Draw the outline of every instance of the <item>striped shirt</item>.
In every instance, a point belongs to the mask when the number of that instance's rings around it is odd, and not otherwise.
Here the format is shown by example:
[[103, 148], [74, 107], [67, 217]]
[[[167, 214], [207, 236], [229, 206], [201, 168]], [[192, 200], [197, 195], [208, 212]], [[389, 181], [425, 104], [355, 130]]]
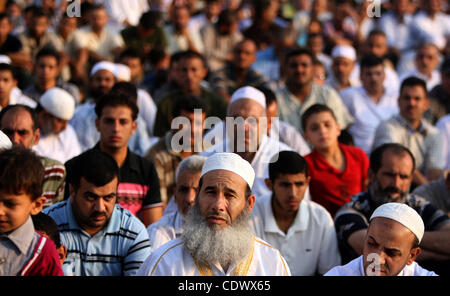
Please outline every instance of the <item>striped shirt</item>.
[[127, 210], [116, 204], [112, 214], [108, 223], [101, 231], [92, 236], [88, 235], [77, 223], [73, 214], [71, 203], [71, 198], [44, 210], [44, 212], [53, 218], [57, 224], [61, 239], [61, 243], [67, 247], [67, 257], [63, 265], [64, 275], [87, 276], [124, 276], [134, 275], [142, 263], [150, 254], [151, 249], [146, 228], [139, 220]]
[[50, 158], [44, 157], [40, 157], [41, 162], [45, 170], [43, 188], [43, 195], [46, 199], [44, 206], [45, 207], [51, 206], [53, 204], [63, 200], [64, 196], [64, 188], [65, 184], [66, 170], [64, 165], [58, 161]]

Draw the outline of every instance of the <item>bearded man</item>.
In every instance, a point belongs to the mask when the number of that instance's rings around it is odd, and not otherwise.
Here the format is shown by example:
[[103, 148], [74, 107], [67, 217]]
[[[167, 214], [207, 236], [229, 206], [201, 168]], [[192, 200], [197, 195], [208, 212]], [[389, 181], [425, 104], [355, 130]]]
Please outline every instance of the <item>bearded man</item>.
[[277, 249], [253, 235], [249, 223], [249, 217], [255, 202], [255, 197], [250, 191], [256, 175], [249, 162], [234, 153], [215, 153], [206, 160], [203, 166], [199, 183], [199, 187], [194, 206], [187, 215], [182, 236], [163, 245], [152, 253], [145, 261], [136, 275], [169, 276], [192, 276], [207, 275], [226, 276], [230, 275], [241, 276], [289, 276], [290, 272], [288, 265]]
[[420, 243], [421, 253], [417, 260], [422, 262], [422, 267], [424, 262], [450, 262], [450, 220], [448, 216], [425, 199], [417, 195], [409, 193], [415, 167], [415, 158], [409, 149], [399, 144], [389, 143], [378, 147], [370, 155], [370, 166], [368, 174], [370, 183], [367, 191], [353, 196], [351, 201], [343, 206], [335, 215], [335, 224], [342, 261], [345, 264], [359, 256], [363, 253], [364, 241], [371, 216], [377, 207], [386, 203], [395, 202], [405, 204], [416, 210], [423, 220], [425, 227], [425, 232]]

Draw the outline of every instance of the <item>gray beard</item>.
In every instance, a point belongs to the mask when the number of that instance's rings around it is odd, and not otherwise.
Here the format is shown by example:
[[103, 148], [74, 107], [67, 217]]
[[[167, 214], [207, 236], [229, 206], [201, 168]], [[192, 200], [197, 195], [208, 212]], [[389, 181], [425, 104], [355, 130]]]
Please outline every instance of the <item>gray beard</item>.
[[196, 262], [204, 266], [208, 266], [217, 262], [224, 268], [232, 264], [240, 261], [250, 253], [253, 245], [253, 234], [249, 226], [249, 215], [247, 206], [244, 210], [235, 220], [232, 224], [222, 229], [211, 228], [207, 223], [200, 213], [199, 205], [196, 203], [186, 216], [186, 218], [181, 238], [184, 242], [185, 246]]
[[380, 183], [376, 180], [369, 185], [369, 190], [368, 188], [372, 201], [375, 203], [376, 207], [377, 207], [383, 204], [392, 202], [405, 203], [408, 195], [408, 192], [400, 192], [401, 196], [400, 197], [396, 197], [391, 195], [382, 188], [381, 187]]

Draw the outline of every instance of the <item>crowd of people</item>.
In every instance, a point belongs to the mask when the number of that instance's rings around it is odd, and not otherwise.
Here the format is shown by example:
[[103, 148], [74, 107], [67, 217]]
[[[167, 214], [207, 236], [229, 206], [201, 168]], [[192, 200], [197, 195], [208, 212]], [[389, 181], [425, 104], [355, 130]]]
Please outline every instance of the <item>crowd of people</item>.
[[450, 2], [441, 0], [333, 0], [158, 0], [8, 0], [0, 3], [0, 275], [111, 276], [228, 275], [279, 276], [450, 275]]

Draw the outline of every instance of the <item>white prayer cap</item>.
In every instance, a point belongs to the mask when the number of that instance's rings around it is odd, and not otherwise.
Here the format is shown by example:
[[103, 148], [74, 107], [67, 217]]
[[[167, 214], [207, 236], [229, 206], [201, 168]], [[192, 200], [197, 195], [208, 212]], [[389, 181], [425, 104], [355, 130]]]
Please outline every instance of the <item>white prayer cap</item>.
[[380, 206], [375, 210], [370, 219], [371, 220], [377, 217], [389, 218], [396, 221], [400, 223], [411, 231], [417, 238], [420, 243], [424, 233], [424, 224], [422, 219], [420, 215], [414, 209], [403, 203], [394, 203], [387, 203]]
[[245, 86], [236, 90], [232, 95], [229, 105], [230, 105], [235, 101], [239, 100], [240, 99], [250, 99], [258, 103], [265, 109], [266, 109], [266, 99], [264, 93], [257, 89], [253, 87], [249, 86]]
[[251, 189], [255, 178], [255, 173], [252, 167], [249, 162], [245, 160], [237, 154], [233, 153], [222, 152], [220, 153], [216, 153], [207, 158], [202, 168], [201, 176], [202, 176], [211, 171], [216, 170], [226, 170], [234, 173], [238, 175], [244, 179]]
[[12, 147], [12, 143], [9, 138], [4, 132], [0, 130], [0, 151], [11, 148]]
[[11, 63], [11, 59], [6, 55], [0, 55], [0, 63], [12, 64]]
[[123, 81], [129, 82], [131, 79], [131, 72], [129, 67], [123, 64], [115, 64], [115, 70], [114, 74], [116, 78], [117, 79]]
[[90, 76], [92, 76], [97, 72], [100, 70], [106, 70], [114, 74], [115, 74], [116, 68], [114, 63], [107, 61], [103, 61], [96, 63], [93, 67], [90, 73]]
[[48, 90], [40, 97], [39, 102], [40, 105], [51, 114], [56, 117], [65, 120], [70, 120], [74, 114], [75, 106], [75, 100], [71, 94], [64, 90], [57, 87], [55, 87]]
[[347, 45], [338, 45], [333, 48], [331, 56], [333, 57], [331, 58], [343, 57], [352, 60], [352, 61], [356, 61], [356, 52], [354, 48], [354, 47]]

